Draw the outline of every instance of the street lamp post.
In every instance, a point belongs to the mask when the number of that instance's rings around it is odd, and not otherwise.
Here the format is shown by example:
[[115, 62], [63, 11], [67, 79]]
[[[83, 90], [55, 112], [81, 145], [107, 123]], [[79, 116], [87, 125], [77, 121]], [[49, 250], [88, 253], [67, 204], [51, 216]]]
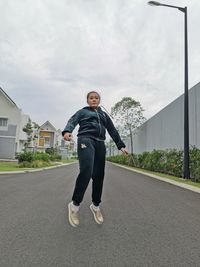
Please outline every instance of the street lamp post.
[[184, 178], [188, 179], [190, 178], [189, 159], [189, 112], [188, 93], [188, 46], [187, 27], [187, 7], [183, 7], [168, 5], [164, 4], [154, 1], [149, 1], [148, 4], [154, 6], [161, 6], [175, 8], [183, 12], [185, 16], [184, 17], [184, 25], [185, 37], [184, 41], [185, 47], [184, 46], [185, 54], [185, 66], [184, 85], [184, 172], [183, 174]]

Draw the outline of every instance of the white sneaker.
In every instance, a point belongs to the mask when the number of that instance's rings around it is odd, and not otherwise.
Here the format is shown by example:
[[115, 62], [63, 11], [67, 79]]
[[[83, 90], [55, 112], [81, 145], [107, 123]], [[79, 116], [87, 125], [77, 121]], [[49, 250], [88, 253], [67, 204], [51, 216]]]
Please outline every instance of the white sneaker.
[[104, 220], [101, 212], [99, 207], [95, 207], [92, 203], [90, 206], [90, 208], [94, 216], [95, 221], [97, 222], [95, 223], [102, 224]]
[[68, 216], [70, 224], [74, 227], [77, 227], [78, 226], [80, 222], [79, 223], [78, 208], [77, 211], [74, 211], [72, 207], [73, 202], [70, 202], [68, 205]]

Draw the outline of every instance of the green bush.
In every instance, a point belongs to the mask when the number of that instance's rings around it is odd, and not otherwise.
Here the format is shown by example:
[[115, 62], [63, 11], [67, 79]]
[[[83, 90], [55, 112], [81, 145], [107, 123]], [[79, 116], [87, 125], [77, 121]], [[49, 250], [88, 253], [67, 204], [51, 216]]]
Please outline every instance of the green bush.
[[126, 157], [127, 159], [128, 164], [126, 165], [131, 166], [137, 166], [138, 164], [138, 160], [136, 155], [134, 154], [130, 154], [125, 156], [124, 154], [125, 159]]
[[60, 161], [62, 158], [62, 156], [58, 154], [58, 149], [56, 148], [50, 147], [52, 148], [48, 148], [44, 151], [48, 154], [49, 154], [51, 162], [52, 161]]
[[167, 150], [166, 154], [165, 155], [165, 160], [164, 167], [162, 171], [162, 172], [179, 177], [182, 177], [183, 175], [183, 153], [182, 149], [181, 151], [174, 149], [172, 150]]
[[18, 161], [19, 163], [22, 162], [26, 161], [27, 162], [32, 162], [34, 159], [34, 153], [32, 152], [22, 152], [24, 153], [19, 153], [17, 156]]
[[46, 153], [41, 152], [37, 152], [33, 154], [34, 161], [35, 160], [39, 160], [46, 161], [46, 162], [50, 161], [50, 155]]
[[21, 162], [19, 162], [19, 168], [31, 168], [31, 163], [33, 162], [23, 161]]
[[191, 178], [195, 180], [194, 181], [200, 182], [200, 149], [196, 148], [197, 147], [192, 146], [190, 150], [190, 170]]
[[58, 149], [56, 148], [50, 147], [52, 148], [47, 148], [46, 147], [45, 152], [51, 155], [55, 155], [58, 154]]
[[50, 155], [46, 153], [40, 152], [22, 152], [24, 153], [19, 153], [17, 157], [19, 163], [22, 162], [26, 161], [27, 162], [32, 162], [36, 160], [39, 160], [49, 162], [50, 160]]
[[72, 156], [71, 159], [79, 160], [78, 159], [78, 157], [76, 156]]
[[50, 156], [50, 160], [53, 161], [60, 161], [62, 158], [62, 156], [57, 154], [51, 154]]
[[117, 156], [113, 156], [109, 157], [109, 160], [117, 163], [122, 164], [128, 165], [128, 157], [127, 157], [123, 155], [115, 155]]
[[25, 161], [19, 163], [19, 167], [22, 168], [40, 168], [50, 166], [50, 163], [45, 161], [37, 160], [35, 160], [31, 162]]
[[136, 156], [137, 158], [137, 162], [135, 166], [141, 168], [145, 168], [145, 165], [148, 159], [149, 152], [145, 152]]
[[[19, 167], [24, 168], [37, 168], [49, 166], [51, 161], [60, 161], [61, 159], [61, 155], [49, 153], [39, 152], [24, 152], [18, 154], [17, 157], [19, 163]], [[52, 150], [51, 151], [52, 153]]]
[[[183, 150], [169, 149], [167, 150], [154, 150], [150, 152], [144, 152], [141, 154], [136, 155], [136, 154], [126, 156], [122, 155], [119, 155], [108, 157], [107, 160], [121, 164], [127, 165], [140, 168], [143, 168], [147, 170], [165, 173], [179, 177], [183, 177]], [[200, 149], [194, 147], [190, 147], [190, 167], [191, 179], [195, 180], [196, 182], [200, 182]]]
[[31, 167], [34, 168], [39, 168], [46, 167], [50, 166], [50, 162], [39, 160], [35, 160], [31, 163]]

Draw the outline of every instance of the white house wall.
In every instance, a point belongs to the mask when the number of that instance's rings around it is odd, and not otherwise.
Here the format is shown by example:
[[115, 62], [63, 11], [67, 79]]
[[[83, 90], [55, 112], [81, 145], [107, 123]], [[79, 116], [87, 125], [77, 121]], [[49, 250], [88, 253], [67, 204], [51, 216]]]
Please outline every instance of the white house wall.
[[[18, 125], [20, 124], [21, 116], [21, 111], [18, 107], [14, 105], [8, 100], [4, 97], [0, 97], [0, 117], [3, 117], [8, 118], [8, 124], [14, 125]], [[17, 127], [17, 136], [19, 136], [19, 127]]]
[[16, 132], [17, 126], [15, 125], [8, 125], [7, 131], [1, 131], [0, 129], [0, 158], [3, 159], [14, 159], [15, 155], [16, 145]]
[[[22, 131], [23, 128], [28, 121], [29, 116], [22, 113], [21, 109], [18, 108], [17, 105], [8, 98], [0, 91], [0, 117], [3, 118], [7, 118], [8, 120], [8, 127], [0, 127], [0, 133], [1, 131], [0, 138], [1, 136], [0, 147], [0, 158], [14, 158], [15, 152], [20, 152], [23, 148], [23, 146], [24, 142], [27, 138], [26, 134]], [[11, 128], [13, 129], [14, 126], [15, 128], [15, 134], [10, 134]], [[7, 147], [7, 155], [5, 151], [5, 150]]]
[[56, 144], [60, 147], [62, 143], [63, 138], [61, 130], [57, 130], [55, 137], [56, 139], [55, 140], [55, 144]]

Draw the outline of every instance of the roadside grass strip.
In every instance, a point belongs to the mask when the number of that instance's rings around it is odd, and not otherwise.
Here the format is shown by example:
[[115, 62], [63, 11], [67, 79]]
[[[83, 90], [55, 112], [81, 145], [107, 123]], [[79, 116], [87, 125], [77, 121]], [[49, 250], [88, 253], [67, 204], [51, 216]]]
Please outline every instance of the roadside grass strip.
[[76, 163], [76, 160], [65, 160], [61, 162], [51, 162], [49, 166], [48, 167], [44, 167], [40, 168], [41, 167], [29, 168], [23, 168], [19, 167], [19, 166], [18, 162], [0, 162], [0, 173], [11, 172], [18, 172], [31, 171], [35, 170], [44, 169], [52, 168], [67, 165], [72, 163]]

